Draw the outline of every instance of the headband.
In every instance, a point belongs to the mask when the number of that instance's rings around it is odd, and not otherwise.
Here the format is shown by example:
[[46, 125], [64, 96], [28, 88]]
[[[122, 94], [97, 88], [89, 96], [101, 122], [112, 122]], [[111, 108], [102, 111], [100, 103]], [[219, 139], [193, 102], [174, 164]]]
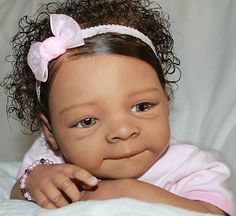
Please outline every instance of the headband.
[[72, 18], [66, 15], [62, 14], [50, 14], [50, 24], [51, 30], [54, 36], [50, 37], [46, 39], [42, 42], [36, 42], [31, 45], [27, 57], [27, 62], [29, 66], [34, 74], [37, 81], [36, 84], [36, 91], [39, 102], [40, 100], [40, 90], [41, 82], [46, 82], [48, 75], [48, 63], [52, 60], [56, 58], [65, 53], [67, 49], [83, 46], [85, 44], [84, 39], [92, 37], [98, 35], [108, 33], [116, 33], [128, 35], [132, 36], [141, 40], [148, 45], [149, 45], [157, 57], [154, 45], [149, 38], [142, 33], [136, 29], [130, 27], [119, 25], [114, 24], [108, 25], [101, 25], [89, 28], [81, 29], [78, 23]]

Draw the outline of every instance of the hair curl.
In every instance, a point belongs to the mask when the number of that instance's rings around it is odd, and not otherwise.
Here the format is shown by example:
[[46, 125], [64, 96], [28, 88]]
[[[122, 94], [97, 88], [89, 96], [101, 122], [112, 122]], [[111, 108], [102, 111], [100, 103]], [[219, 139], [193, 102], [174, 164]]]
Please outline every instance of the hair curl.
[[[35, 42], [44, 40], [52, 35], [49, 20], [49, 15], [53, 13], [60, 14], [65, 14], [72, 17], [80, 24], [81, 28], [85, 28], [102, 24], [118, 24], [136, 28], [150, 38], [154, 45], [159, 58], [161, 71], [156, 71], [160, 79], [161, 76], [161, 84], [165, 91], [168, 92], [168, 99], [172, 98], [173, 94], [173, 85], [180, 79], [181, 73], [176, 80], [170, 80], [169, 76], [175, 73], [180, 63], [179, 59], [174, 55], [173, 48], [174, 41], [169, 31], [170, 27], [167, 14], [166, 16], [159, 5], [154, 5], [148, 0], [68, 0], [64, 2], [53, 2], [43, 5], [36, 13], [34, 17], [25, 16], [20, 19], [18, 33], [13, 37], [11, 42], [13, 50], [12, 60], [8, 60], [12, 63], [13, 68], [12, 72], [7, 75], [1, 83], [1, 86], [5, 88], [5, 91], [8, 96], [7, 105], [7, 112], [8, 116], [15, 118], [21, 121], [25, 133], [33, 133], [37, 131], [41, 128], [39, 113], [43, 113], [48, 117], [48, 98], [49, 86], [48, 81], [41, 86], [41, 104], [37, 99], [35, 87], [36, 80], [32, 72], [27, 63], [27, 55], [31, 44]], [[123, 36], [125, 41], [133, 41], [127, 36]], [[95, 39], [86, 40], [86, 43]], [[115, 37], [122, 38], [122, 35]], [[148, 49], [146, 45], [142, 44]]]

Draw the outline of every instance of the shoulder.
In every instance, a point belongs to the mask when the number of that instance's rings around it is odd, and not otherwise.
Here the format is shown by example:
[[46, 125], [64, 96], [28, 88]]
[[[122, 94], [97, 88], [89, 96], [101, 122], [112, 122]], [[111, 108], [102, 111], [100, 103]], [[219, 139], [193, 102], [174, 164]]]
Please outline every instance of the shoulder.
[[184, 152], [186, 156], [201, 153], [199, 152], [204, 152], [201, 149], [196, 146], [186, 143], [178, 141], [174, 139], [171, 139], [170, 142], [167, 154]]
[[34, 142], [24, 156], [20, 169], [17, 176], [18, 176], [18, 178], [25, 172], [23, 171], [29, 167], [27, 166], [29, 166], [37, 160], [40, 160], [41, 158], [48, 159], [54, 162], [55, 163], [64, 163], [63, 157], [55, 155], [53, 151], [48, 148], [43, 134], [41, 134]]
[[[156, 163], [160, 165], [168, 163], [170, 161], [172, 161], [172, 166], [180, 166], [182, 167], [185, 163], [189, 164], [191, 162], [197, 162], [201, 163], [203, 159], [204, 160], [207, 160], [207, 157], [212, 157], [212, 154], [209, 152], [204, 151], [195, 146], [177, 141], [178, 140], [171, 139], [170, 143], [167, 150], [163, 156]], [[174, 161], [174, 165], [173, 163]]]
[[[173, 164], [175, 164], [176, 177], [175, 182], [172, 186], [170, 190], [175, 193], [181, 196], [191, 199], [204, 201], [212, 204], [222, 209], [226, 212], [232, 212], [234, 207], [233, 200], [233, 196], [226, 186], [228, 180], [230, 176], [230, 171], [226, 165], [217, 159], [213, 151], [202, 150], [192, 145], [184, 144], [174, 141], [170, 146], [166, 155], [167, 159], [169, 156], [174, 161]], [[173, 158], [177, 153], [180, 157]]]
[[215, 152], [212, 150], [203, 150], [195, 146], [188, 144], [182, 143], [178, 141], [174, 140], [171, 140], [168, 151], [167, 150], [166, 156], [167, 158], [171, 158], [177, 162], [175, 163], [181, 163], [182, 166], [184, 162], [185, 163], [186, 163], [185, 169], [187, 172], [189, 168], [191, 170], [206, 169], [221, 169], [227, 173], [229, 172], [228, 168], [220, 161], [218, 159], [216, 156]]
[[206, 151], [202, 150], [195, 146], [179, 142], [175, 140], [171, 140], [168, 148], [162, 157], [156, 161], [153, 165], [140, 179], [148, 179], [148, 182], [152, 178], [152, 182], [156, 182], [158, 178], [158, 184], [161, 182], [165, 184], [166, 180], [173, 183], [179, 181], [184, 178], [188, 176], [201, 176], [204, 172], [204, 178], [211, 177], [215, 175], [220, 175], [222, 179], [227, 179], [230, 175], [230, 171], [226, 165], [216, 159], [212, 151]]

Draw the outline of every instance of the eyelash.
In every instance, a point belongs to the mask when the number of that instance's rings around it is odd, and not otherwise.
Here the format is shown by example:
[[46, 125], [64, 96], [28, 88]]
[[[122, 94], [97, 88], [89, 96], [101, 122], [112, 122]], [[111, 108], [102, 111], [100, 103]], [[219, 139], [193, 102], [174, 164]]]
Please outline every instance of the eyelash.
[[[156, 104], [148, 102], [144, 102], [136, 104], [134, 107], [132, 107], [131, 111], [138, 112], [146, 112], [153, 108]], [[138, 108], [139, 106], [139, 111], [138, 111], [134, 108]], [[142, 109], [143, 107], [143, 110], [140, 110], [141, 105], [142, 107], [143, 105]]]
[[[141, 102], [143, 103], [139, 103], [132, 107], [131, 110], [132, 111], [134, 112], [146, 112], [153, 108], [153, 107], [157, 105], [156, 104], [148, 102]], [[82, 128], [87, 128], [91, 127], [97, 123], [98, 119], [92, 117], [89, 117], [85, 118], [80, 121], [74, 125], [73, 126], [73, 127]], [[141, 105], [143, 110], [140, 109], [141, 107]], [[137, 111], [137, 108], [139, 108], [139, 110]]]
[[86, 118], [85, 118], [80, 121], [76, 124], [75, 123], [74, 127], [81, 128], [87, 128], [91, 127], [96, 124], [97, 120], [96, 118], [88, 117]]

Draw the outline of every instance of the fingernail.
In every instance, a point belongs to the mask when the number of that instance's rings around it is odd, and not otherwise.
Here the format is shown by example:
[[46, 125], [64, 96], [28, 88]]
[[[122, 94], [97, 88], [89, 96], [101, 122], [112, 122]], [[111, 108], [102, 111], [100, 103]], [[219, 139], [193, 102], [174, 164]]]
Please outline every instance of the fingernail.
[[98, 183], [98, 179], [96, 177], [92, 176], [89, 181], [90, 181], [90, 182], [92, 185], [96, 185]]

